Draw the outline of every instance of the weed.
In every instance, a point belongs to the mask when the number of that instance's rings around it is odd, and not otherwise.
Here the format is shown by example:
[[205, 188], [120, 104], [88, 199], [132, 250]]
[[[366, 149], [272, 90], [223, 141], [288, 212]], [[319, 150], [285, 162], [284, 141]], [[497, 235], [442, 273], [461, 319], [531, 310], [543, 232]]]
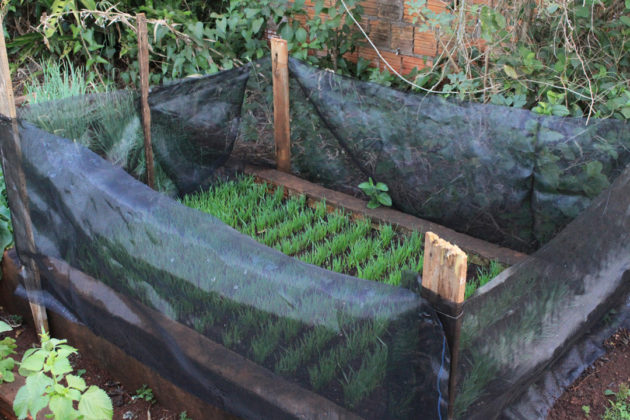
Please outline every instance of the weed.
[[[6, 336], [3, 340], [0, 340], [0, 384], [4, 382], [13, 382], [15, 379], [12, 371], [15, 365], [15, 360], [9, 356], [15, 353], [15, 348], [17, 347], [15, 339]], [[11, 331], [12, 327], [0, 320], [0, 334], [6, 332]]]
[[67, 341], [50, 338], [45, 332], [41, 337], [41, 347], [27, 350], [23, 356], [18, 373], [26, 378], [25, 385], [19, 389], [14, 399], [13, 408], [17, 417], [21, 419], [30, 416], [35, 419], [39, 411], [47, 406], [52, 413], [52, 417], [59, 419], [77, 418], [94, 419], [112, 419], [113, 413], [112, 403], [106, 392], [96, 386], [88, 387], [83, 379], [79, 376], [72, 374], [73, 369], [68, 358], [72, 354], [78, 353], [76, 349], [66, 344]]
[[617, 394], [610, 390], [605, 390], [605, 395], [610, 396], [615, 396], [615, 401], [609, 401], [611, 405], [607, 407], [602, 419], [605, 420], [623, 420], [630, 419], [630, 389], [627, 384], [623, 383], [619, 385], [619, 389]]
[[362, 183], [358, 186], [368, 197], [370, 199], [367, 205], [368, 209], [374, 209], [381, 206], [391, 206], [392, 202], [391, 198], [388, 193], [389, 189], [387, 185], [381, 182], [374, 183], [371, 176], [368, 181]]
[[131, 397], [134, 400], [143, 400], [150, 403], [150, 404], [154, 404], [156, 401], [152, 389], [145, 384], [143, 384], [141, 388], [137, 389], [135, 395]]
[[180, 420], [191, 420], [193, 419], [188, 416], [186, 411], [182, 411], [184, 412], [181, 412], [178, 418]]

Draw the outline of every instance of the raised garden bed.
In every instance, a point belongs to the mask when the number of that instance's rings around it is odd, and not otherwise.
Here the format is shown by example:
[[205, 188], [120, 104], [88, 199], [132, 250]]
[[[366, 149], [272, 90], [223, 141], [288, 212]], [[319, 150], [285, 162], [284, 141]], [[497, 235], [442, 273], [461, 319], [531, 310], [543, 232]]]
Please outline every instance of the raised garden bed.
[[[184, 196], [181, 202], [189, 207], [214, 215], [228, 225], [266, 245], [305, 262], [333, 271], [400, 287], [404, 272], [422, 273], [423, 263], [423, 234], [416, 230], [410, 233], [402, 232], [390, 224], [374, 222], [370, 218], [327, 206], [326, 201], [309, 201], [306, 195], [289, 195], [283, 186], [274, 186], [264, 181], [257, 182], [254, 176], [244, 175], [219, 183], [205, 191]], [[469, 264], [466, 297], [500, 273], [505, 268], [494, 259], [485, 265]]]

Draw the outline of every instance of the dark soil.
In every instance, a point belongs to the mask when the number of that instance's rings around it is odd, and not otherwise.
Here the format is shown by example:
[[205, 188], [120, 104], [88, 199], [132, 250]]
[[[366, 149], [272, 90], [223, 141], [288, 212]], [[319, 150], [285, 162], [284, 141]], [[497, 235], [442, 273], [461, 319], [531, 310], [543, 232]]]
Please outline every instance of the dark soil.
[[[114, 408], [113, 420], [174, 420], [179, 419], [180, 414], [168, 409], [157, 402], [152, 403], [138, 399], [133, 399], [134, 390], [129, 390], [113, 378], [96, 363], [83, 355], [79, 354], [70, 357], [71, 364], [75, 368], [74, 373], [85, 371], [82, 376], [85, 380], [88, 386], [95, 385], [106, 391], [112, 401]], [[15, 338], [18, 346], [16, 350], [17, 354], [11, 355], [16, 361], [20, 361], [25, 351], [30, 348], [38, 346], [38, 341], [34, 329], [28, 325], [18, 325], [11, 333], [2, 334], [0, 338], [7, 336]], [[9, 319], [6, 312], [0, 306], [0, 319], [7, 321]], [[74, 343], [68, 343], [71, 347]], [[159, 402], [159, 394], [156, 398]]]
[[620, 329], [604, 343], [607, 353], [601, 357], [591, 366], [570, 386], [556, 403], [550, 412], [547, 420], [587, 419], [583, 406], [588, 406], [590, 411], [590, 419], [600, 419], [610, 404], [608, 400], [615, 397], [605, 395], [606, 390], [617, 392], [620, 384], [630, 382], [630, 330]]

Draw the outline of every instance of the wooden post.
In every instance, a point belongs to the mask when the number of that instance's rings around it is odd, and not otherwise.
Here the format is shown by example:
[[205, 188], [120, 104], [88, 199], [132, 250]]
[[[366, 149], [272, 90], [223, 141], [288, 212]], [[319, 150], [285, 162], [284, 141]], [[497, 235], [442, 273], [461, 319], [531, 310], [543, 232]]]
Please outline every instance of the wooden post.
[[425, 241], [422, 283], [423, 289], [423, 294], [436, 308], [442, 321], [451, 352], [451, 366], [449, 378], [449, 394], [448, 415], [449, 419], [453, 419], [453, 408], [456, 391], [457, 379], [457, 367], [459, 355], [459, 343], [461, 328], [461, 311], [465, 295], [467, 268], [467, 255], [458, 247], [440, 238], [432, 232], [426, 232]]
[[271, 38], [271, 52], [272, 58], [273, 80], [274, 112], [274, 132], [277, 169], [284, 172], [290, 172], [291, 168], [290, 132], [289, 91], [288, 58], [288, 49], [286, 40], [279, 38]]
[[141, 104], [142, 118], [144, 137], [144, 145], [146, 162], [147, 182], [148, 186], [155, 190], [154, 160], [151, 137], [151, 115], [148, 102], [149, 86], [149, 63], [148, 36], [146, 18], [144, 13], [139, 13], [136, 15], [137, 23], [138, 57], [140, 76]]
[[[41, 282], [39, 270], [32, 256], [36, 254], [36, 249], [31, 219], [29, 211], [26, 181], [21, 162], [21, 146], [18, 129], [12, 84], [4, 35], [2, 18], [0, 16], [0, 113], [12, 119], [12, 140], [6, 140], [7, 144], [2, 146], [5, 153], [2, 154], [3, 165], [8, 186], [7, 190], [15, 232], [21, 232], [15, 235], [19, 248], [26, 250], [28, 255], [20, 255], [20, 259], [25, 265], [21, 269], [24, 284], [28, 297], [36, 330], [40, 335], [48, 330], [48, 321], [45, 307], [39, 304], [35, 298], [41, 290]], [[24, 239], [25, 243], [19, 243]]]

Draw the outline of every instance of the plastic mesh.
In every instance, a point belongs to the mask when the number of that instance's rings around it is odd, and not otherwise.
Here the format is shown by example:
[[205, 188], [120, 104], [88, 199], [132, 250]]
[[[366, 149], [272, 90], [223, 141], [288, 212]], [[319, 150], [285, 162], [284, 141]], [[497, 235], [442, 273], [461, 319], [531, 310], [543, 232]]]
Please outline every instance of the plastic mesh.
[[[22, 258], [34, 257], [44, 274], [46, 289], [78, 318], [183, 387], [244, 417], [256, 417], [262, 410], [241, 387], [216, 375], [211, 362], [201, 363], [190, 353], [218, 343], [309, 395], [319, 395], [338, 416], [358, 414], [367, 418], [427, 418], [445, 416], [448, 354], [441, 326], [429, 304], [408, 290], [367, 282], [304, 264], [254, 242], [211, 217], [186, 208], [144, 186], [115, 166], [143, 179], [142, 135], [134, 93], [116, 92], [32, 107], [21, 114], [44, 131], [22, 122], [17, 142], [7, 121], [1, 128], [4, 167], [12, 209], [29, 209], [38, 250], [28, 249], [23, 219], [14, 210], [16, 242]], [[523, 408], [513, 404], [528, 386], [628, 292], [630, 188], [630, 126], [624, 122], [546, 117], [522, 110], [487, 105], [458, 103], [437, 97], [414, 95], [343, 77], [291, 60], [292, 163], [295, 174], [337, 189], [357, 193], [356, 185], [370, 177], [388, 184], [396, 207], [473, 235], [527, 251], [547, 243], [523, 263], [510, 268], [464, 303], [456, 412], [460, 418], [495, 418], [507, 407], [513, 418]], [[162, 189], [175, 195], [207, 186], [228, 161], [273, 165], [271, 70], [267, 59], [241, 69], [157, 89], [151, 95], [154, 142]], [[15, 192], [24, 177], [30, 203]], [[583, 369], [585, 360], [574, 358], [574, 370]], [[303, 351], [312, 342], [320, 343], [317, 352]], [[165, 369], [167, 359], [177, 361], [177, 369]], [[61, 275], [75, 268], [84, 274]], [[188, 326], [184, 333], [178, 331], [173, 325]], [[157, 314], [176, 323], [157, 321]]]
[[[33, 257], [40, 267], [48, 291], [78, 318], [96, 331], [109, 331], [107, 337], [182, 386], [213, 402], [219, 397], [206, 375], [200, 384], [199, 374], [212, 370], [207, 366], [199, 366], [187, 357], [190, 343], [198, 342], [198, 352], [204, 352], [200, 340], [172, 341], [173, 332], [149, 323], [155, 311], [213, 340], [300, 387], [321, 394], [332, 404], [358, 413], [365, 418], [435, 418], [445, 414], [448, 359], [442, 327], [430, 306], [411, 291], [333, 273], [295, 260], [243, 236], [211, 216], [190, 209], [150, 189], [79, 144], [46, 133], [25, 122], [20, 125], [22, 159], [37, 250]], [[248, 394], [237, 387], [233, 394], [221, 398], [221, 403], [237, 414], [247, 413]], [[59, 277], [59, 260], [89, 275], [64, 282]], [[3, 122], [3, 148], [11, 147], [10, 123]], [[175, 358], [164, 365], [160, 348]], [[122, 305], [116, 303], [128, 297], [138, 303]], [[97, 279], [109, 288], [95, 287], [90, 279]], [[106, 323], [115, 318], [115, 332]], [[20, 248], [21, 255], [33, 254]], [[10, 164], [4, 170], [18, 170]]]
[[[630, 160], [630, 128], [623, 122], [592, 120], [589, 125], [582, 119], [544, 117], [525, 110], [471, 103], [457, 103], [439, 97], [404, 93], [378, 85], [347, 78], [309, 66], [291, 58], [290, 67], [292, 77], [298, 80], [303, 92], [337, 140], [339, 150], [343, 150], [365, 178], [370, 176], [389, 185], [394, 204], [406, 212], [435, 221], [462, 232], [516, 249], [528, 251], [547, 241], [589, 205], [590, 200], [610, 184]], [[308, 161], [309, 166], [326, 173], [326, 162]]]

